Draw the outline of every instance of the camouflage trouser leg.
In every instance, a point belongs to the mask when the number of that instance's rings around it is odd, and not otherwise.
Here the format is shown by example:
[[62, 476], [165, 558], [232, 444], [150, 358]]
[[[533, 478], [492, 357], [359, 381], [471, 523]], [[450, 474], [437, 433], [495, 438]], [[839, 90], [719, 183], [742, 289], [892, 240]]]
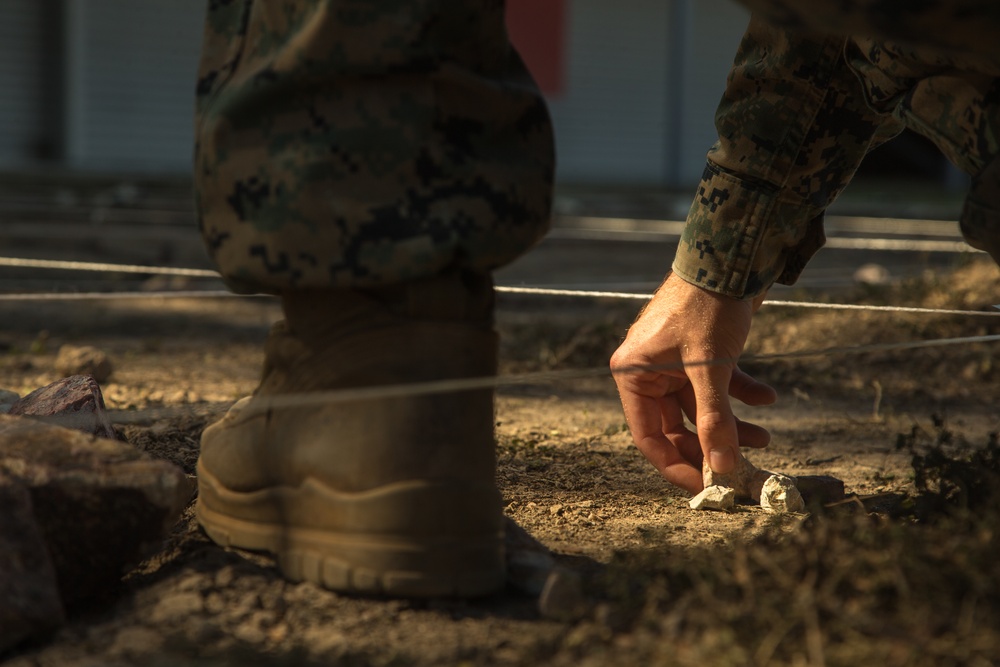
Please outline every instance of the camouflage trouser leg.
[[962, 57], [969, 56], [992, 61], [994, 67], [1000, 64], [1000, 42], [997, 38], [1000, 27], [1000, 4], [995, 0], [925, 0], [918, 2], [903, 0], [810, 0], [737, 0], [757, 14], [775, 24], [792, 28], [805, 28], [825, 31], [832, 34], [861, 36], [907, 43], [912, 46], [937, 49], [941, 55]]
[[441, 0], [210, 0], [199, 79], [196, 130], [195, 182], [200, 226], [210, 253], [229, 283], [237, 289], [267, 291], [390, 284], [455, 268], [488, 271], [517, 257], [542, 236], [548, 225], [554, 162], [550, 122], [544, 102], [505, 35], [503, 0], [452, 2]]
[[931, 138], [952, 160], [976, 180], [961, 226], [968, 241], [1000, 258], [1000, 191], [991, 199], [983, 194], [998, 177], [987, 178], [1000, 150], [1000, 87], [990, 60], [972, 56], [953, 56], [914, 47], [777, 26], [755, 15], [738, 52], [716, 120], [720, 140], [712, 149], [673, 267], [687, 281], [730, 296], [748, 297], [763, 293], [774, 281], [791, 284], [823, 241], [822, 217], [826, 208], [849, 182], [866, 153], [907, 126]]
[[970, 245], [986, 251], [1000, 264], [1000, 68], [993, 67], [990, 62], [970, 56], [955, 57], [936, 51], [858, 37], [847, 44], [846, 56], [861, 78], [866, 99], [873, 108], [891, 112], [905, 122], [906, 126], [932, 140], [951, 162], [973, 177], [960, 221], [963, 236]]

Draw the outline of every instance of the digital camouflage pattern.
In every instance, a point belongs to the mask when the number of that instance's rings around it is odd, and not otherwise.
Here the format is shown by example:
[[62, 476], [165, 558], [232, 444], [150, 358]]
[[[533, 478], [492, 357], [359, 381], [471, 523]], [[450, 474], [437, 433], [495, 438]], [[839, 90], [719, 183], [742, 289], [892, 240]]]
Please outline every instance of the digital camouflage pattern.
[[[893, 43], [870, 37], [843, 37], [794, 25], [799, 14], [793, 3], [752, 2], [755, 9], [767, 4], [785, 25], [780, 26], [755, 15], [743, 39], [715, 119], [720, 139], [709, 152], [708, 163], [695, 197], [673, 267], [681, 277], [701, 287], [744, 299], [765, 292], [773, 282], [793, 283], [809, 259], [824, 244], [823, 213], [852, 178], [865, 153], [908, 127], [930, 138], [950, 160], [974, 178], [961, 223], [966, 240], [1000, 260], [1000, 79], [993, 51], [978, 56], [913, 45], [916, 41]], [[916, 9], [902, 10], [897, 3], [870, 1], [864, 4], [907, 15], [909, 20], [895, 26], [921, 25]], [[1000, 30], [1000, 17], [990, 3], [964, 3], [982, 6], [981, 18]], [[929, 1], [920, 7], [941, 20], [940, 7]], [[937, 46], [951, 43], [943, 37], [947, 21], [937, 27]]]
[[279, 292], [304, 288], [336, 288], [391, 284], [456, 268], [487, 271], [518, 257], [545, 233], [549, 220], [554, 162], [551, 127], [545, 103], [506, 36], [503, 0], [456, 2], [437, 0], [209, 0], [197, 94], [195, 185], [201, 230], [210, 253], [231, 286], [238, 290]]
[[825, 31], [829, 34], [859, 36], [907, 43], [922, 50], [937, 49], [940, 55], [947, 58], [970, 56], [976, 60], [988, 59], [1000, 65], [1000, 43], [997, 39], [997, 28], [1000, 23], [1000, 4], [994, 0], [835, 0], [737, 0], [756, 14], [775, 24], [792, 28], [806, 28]]

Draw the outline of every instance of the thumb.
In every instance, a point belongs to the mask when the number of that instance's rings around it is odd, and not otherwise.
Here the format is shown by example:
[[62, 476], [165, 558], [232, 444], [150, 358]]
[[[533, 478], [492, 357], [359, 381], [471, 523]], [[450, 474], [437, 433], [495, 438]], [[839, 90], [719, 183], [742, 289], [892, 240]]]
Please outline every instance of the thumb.
[[728, 391], [733, 372], [732, 366], [718, 364], [711, 364], [689, 369], [688, 374], [696, 404], [696, 425], [699, 439], [703, 453], [713, 472], [723, 474], [730, 472], [735, 468], [737, 459], [739, 442], [737, 432], [737, 423], [731, 407]]

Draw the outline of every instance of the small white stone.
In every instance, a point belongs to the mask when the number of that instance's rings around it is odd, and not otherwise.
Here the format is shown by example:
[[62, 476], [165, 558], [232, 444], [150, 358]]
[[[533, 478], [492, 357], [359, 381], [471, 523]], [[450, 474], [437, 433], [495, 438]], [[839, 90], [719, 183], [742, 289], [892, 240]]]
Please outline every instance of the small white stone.
[[731, 511], [735, 505], [735, 491], [731, 488], [716, 485], [707, 487], [701, 492], [692, 498], [689, 502], [691, 508], [697, 510], [714, 510]]
[[773, 513], [798, 513], [805, 511], [805, 504], [802, 497], [795, 484], [795, 480], [789, 476], [775, 474], [770, 476], [763, 484], [760, 499], [760, 504], [763, 509]]
[[890, 271], [885, 267], [881, 265], [873, 263], [869, 263], [863, 265], [856, 269], [853, 276], [855, 282], [873, 285], [881, 285], [889, 283], [892, 277]]

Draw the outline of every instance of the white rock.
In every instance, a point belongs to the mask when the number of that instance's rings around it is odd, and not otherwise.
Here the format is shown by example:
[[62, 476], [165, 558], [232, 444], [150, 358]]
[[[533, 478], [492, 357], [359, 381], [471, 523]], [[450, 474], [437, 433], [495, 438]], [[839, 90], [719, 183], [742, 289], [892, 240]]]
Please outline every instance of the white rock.
[[716, 485], [707, 487], [701, 492], [692, 498], [689, 502], [691, 508], [697, 510], [717, 510], [730, 511], [734, 508], [736, 495], [735, 491], [731, 488]]
[[802, 497], [795, 484], [795, 480], [789, 476], [775, 474], [770, 476], [763, 484], [760, 499], [760, 504], [763, 509], [773, 513], [798, 513], [805, 511], [805, 504]]
[[703, 484], [705, 488], [712, 486], [721, 486], [731, 488], [735, 491], [735, 498], [742, 500], [748, 500], [759, 503], [761, 487], [763, 483], [772, 473], [765, 470], [759, 469], [740, 453], [735, 466], [731, 472], [722, 474], [713, 472], [710, 467], [706, 456], [703, 463]]
[[881, 285], [889, 283], [892, 278], [890, 271], [885, 267], [881, 265], [873, 263], [869, 263], [863, 265], [856, 269], [853, 277], [856, 282], [864, 284], [877, 285]]

